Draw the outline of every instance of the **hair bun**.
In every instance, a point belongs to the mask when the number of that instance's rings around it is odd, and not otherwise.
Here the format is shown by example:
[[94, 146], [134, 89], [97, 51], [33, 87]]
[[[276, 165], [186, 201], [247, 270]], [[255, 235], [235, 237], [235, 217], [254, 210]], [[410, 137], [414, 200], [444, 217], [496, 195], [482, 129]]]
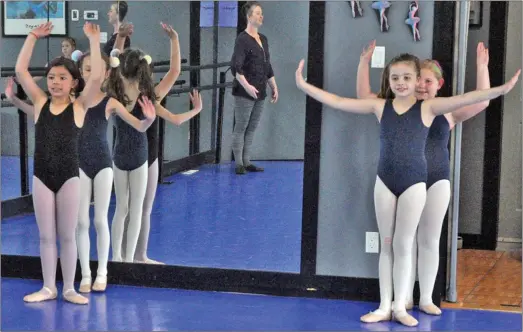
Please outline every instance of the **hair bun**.
[[120, 65], [120, 61], [118, 57], [111, 56], [110, 59], [110, 65], [112, 68], [116, 68]]
[[71, 54], [71, 58], [74, 62], [78, 62], [82, 56], [83, 54], [80, 50], [76, 50]]
[[119, 49], [113, 49], [110, 53], [110, 57], [119, 57], [119, 56], [121, 53]]
[[141, 58], [145, 60], [146, 60], [146, 61], [149, 66], [152, 62], [152, 59], [150, 55], [146, 55]]

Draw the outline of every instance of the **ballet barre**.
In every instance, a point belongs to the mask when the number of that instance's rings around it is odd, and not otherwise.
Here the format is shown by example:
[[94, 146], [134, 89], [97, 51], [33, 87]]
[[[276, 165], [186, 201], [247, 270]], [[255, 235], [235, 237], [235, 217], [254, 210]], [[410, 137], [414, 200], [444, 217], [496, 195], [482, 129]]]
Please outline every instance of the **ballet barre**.
[[[7, 98], [4, 92], [0, 94], [1, 104], [1, 108], [4, 108], [15, 107], [12, 103], [6, 100]], [[186, 80], [178, 80], [173, 84], [176, 85], [184, 85], [186, 82]], [[28, 104], [32, 105], [32, 101], [28, 99], [20, 99], [24, 102]], [[172, 87], [170, 94], [180, 93], [178, 92], [172, 92], [177, 89], [173, 88]], [[17, 82], [17, 88], [22, 89], [21, 87]], [[49, 95], [48, 91], [45, 91], [46, 94]]]
[[[47, 69], [46, 67], [29, 67], [28, 70], [33, 76], [44, 76]], [[6, 77], [15, 76], [16, 72], [14, 67], [2, 67], [1, 76], [2, 77]], [[156, 67], [169, 66], [170, 64], [170, 60], [164, 60], [166, 61], [162, 61], [152, 62], [151, 66], [156, 69], [157, 69]], [[187, 59], [181, 59], [181, 64], [187, 63]], [[165, 68], [158, 68], [158, 69], [162, 69], [165, 70]]]

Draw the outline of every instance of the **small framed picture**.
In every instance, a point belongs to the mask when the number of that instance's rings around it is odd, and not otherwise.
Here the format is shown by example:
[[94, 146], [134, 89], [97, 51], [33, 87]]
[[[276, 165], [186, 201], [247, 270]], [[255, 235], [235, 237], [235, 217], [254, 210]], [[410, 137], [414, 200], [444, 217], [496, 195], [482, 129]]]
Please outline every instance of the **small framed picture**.
[[470, 1], [470, 5], [469, 24], [469, 28], [478, 29], [482, 28], [483, 8], [483, 1], [473, 0], [474, 1]]
[[53, 25], [53, 29], [50, 36], [67, 36], [68, 14], [66, 1], [2, 1], [2, 37], [26, 37], [30, 31], [39, 25], [50, 21]]

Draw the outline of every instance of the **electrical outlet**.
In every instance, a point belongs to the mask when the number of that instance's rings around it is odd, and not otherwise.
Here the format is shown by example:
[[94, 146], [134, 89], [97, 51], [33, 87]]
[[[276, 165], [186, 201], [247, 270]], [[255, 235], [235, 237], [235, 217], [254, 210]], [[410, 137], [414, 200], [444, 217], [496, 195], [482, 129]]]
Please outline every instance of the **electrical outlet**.
[[379, 233], [377, 232], [366, 232], [366, 253], [379, 253]]

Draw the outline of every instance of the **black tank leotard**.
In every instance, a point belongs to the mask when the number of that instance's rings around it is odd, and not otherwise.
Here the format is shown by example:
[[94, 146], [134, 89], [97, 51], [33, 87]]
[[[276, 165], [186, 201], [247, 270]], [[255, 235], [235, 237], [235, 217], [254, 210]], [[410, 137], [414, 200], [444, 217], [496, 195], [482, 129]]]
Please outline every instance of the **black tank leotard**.
[[150, 167], [158, 157], [159, 147], [159, 120], [158, 116], [157, 116], [151, 126], [147, 129], [148, 151], [148, 166]]
[[112, 167], [112, 162], [107, 137], [107, 131], [108, 121], [106, 117], [106, 107], [110, 97], [104, 97], [99, 104], [89, 109], [86, 114], [83, 127], [80, 132], [79, 141], [79, 156], [80, 168], [90, 179], [94, 180], [95, 176], [103, 169]]
[[[148, 158], [148, 147], [147, 136], [145, 132], [140, 132], [119, 117], [115, 118], [116, 133], [115, 144], [113, 154], [113, 160], [116, 167], [121, 170], [126, 171], [131, 171], [137, 169], [147, 162]], [[145, 116], [138, 102], [137, 101], [131, 113], [131, 114], [140, 120], [145, 119]], [[138, 100], [142, 97], [139, 95]]]
[[417, 101], [408, 111], [401, 115], [397, 114], [393, 107], [391, 99], [386, 100], [380, 123], [380, 155], [378, 167], [378, 176], [394, 195], [398, 197], [406, 190], [413, 185], [419, 183], [426, 183], [427, 179], [427, 161], [425, 155], [425, 149], [429, 128], [423, 124], [421, 114], [421, 105], [422, 101]]
[[47, 187], [56, 194], [67, 180], [79, 176], [78, 140], [80, 129], [75, 123], [73, 105], [71, 102], [63, 112], [58, 115], [51, 114], [50, 107], [51, 100], [49, 99], [43, 106], [35, 125], [34, 176], [38, 178]]
[[448, 146], [450, 135], [450, 125], [447, 119], [443, 114], [435, 118], [430, 128], [426, 145], [426, 153], [428, 177], [427, 182], [427, 189], [440, 180], [450, 180], [450, 156]]

